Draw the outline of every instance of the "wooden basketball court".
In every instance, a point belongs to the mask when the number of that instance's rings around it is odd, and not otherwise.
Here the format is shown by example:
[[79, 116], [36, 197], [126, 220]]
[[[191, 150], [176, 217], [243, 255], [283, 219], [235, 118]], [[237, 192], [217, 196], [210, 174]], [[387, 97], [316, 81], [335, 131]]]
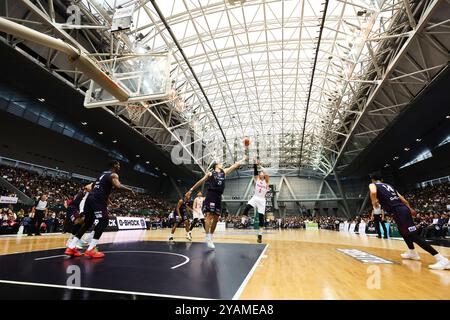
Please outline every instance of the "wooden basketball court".
[[[271, 230], [264, 233], [263, 242], [268, 245], [246, 278], [238, 295], [239, 299], [409, 299], [448, 299], [450, 290], [450, 271], [436, 271], [428, 269], [428, 264], [434, 263], [434, 259], [418, 247], [422, 261], [401, 260], [400, 255], [406, 247], [402, 241], [393, 239], [385, 240], [354, 234], [321, 230]], [[47, 250], [64, 247], [68, 235], [60, 235], [38, 237], [0, 237], [0, 254]], [[168, 230], [106, 232], [100, 242], [117, 244], [140, 241], [167, 241]], [[229, 230], [215, 234], [215, 243], [256, 244], [256, 237], [253, 231]], [[355, 249], [392, 262], [387, 264], [365, 263], [345, 254], [337, 249]], [[204, 236], [200, 228], [193, 231], [193, 242], [201, 242]], [[178, 230], [174, 236], [177, 243], [186, 242], [183, 231]], [[450, 248], [436, 247], [444, 256], [450, 256]], [[218, 274], [217, 282], [222, 278]], [[0, 282], [0, 289], [4, 284]]]

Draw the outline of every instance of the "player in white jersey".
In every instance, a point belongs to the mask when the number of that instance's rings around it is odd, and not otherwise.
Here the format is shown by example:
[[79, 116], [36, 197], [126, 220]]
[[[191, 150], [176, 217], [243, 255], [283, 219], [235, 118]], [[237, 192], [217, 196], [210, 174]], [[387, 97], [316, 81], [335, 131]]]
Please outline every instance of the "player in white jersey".
[[194, 200], [193, 205], [193, 220], [190, 226], [189, 237], [192, 238], [191, 232], [198, 221], [202, 223], [203, 228], [206, 230], [205, 227], [205, 221], [204, 216], [202, 210], [205, 197], [202, 196], [202, 192], [198, 191], [197, 196]]
[[258, 167], [260, 164], [259, 159], [254, 165], [254, 175], [255, 189], [255, 193], [248, 203], [244, 210], [243, 215], [247, 217], [249, 210], [254, 209], [258, 213], [259, 217], [259, 230], [257, 240], [258, 244], [262, 242], [262, 232], [264, 228], [265, 217], [266, 195], [269, 185], [269, 175], [263, 170], [260, 172], [258, 172]]

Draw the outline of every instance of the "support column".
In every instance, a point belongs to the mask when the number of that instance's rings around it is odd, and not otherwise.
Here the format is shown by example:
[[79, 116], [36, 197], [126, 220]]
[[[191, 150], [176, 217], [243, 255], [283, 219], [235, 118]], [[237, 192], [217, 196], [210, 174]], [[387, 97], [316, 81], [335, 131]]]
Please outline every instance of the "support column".
[[339, 192], [341, 195], [343, 200], [344, 206], [347, 212], [347, 217], [351, 217], [351, 215], [347, 200], [344, 192], [342, 187], [338, 176], [336, 172], [335, 171], [333, 172], [335, 177], [336, 182]]
[[364, 199], [362, 204], [359, 210], [359, 215], [361, 215], [362, 214], [365, 207], [366, 206], [369, 199], [369, 194], [370, 194], [368, 190], [367, 192]]
[[[280, 179], [277, 190], [278, 190], [277, 193], [277, 201], [278, 201], [278, 194], [281, 194], [282, 189], [283, 185], [284, 176], [283, 174], [280, 178]], [[286, 214], [286, 210], [284, 210], [283, 214], [283, 218], [285, 218]], [[277, 202], [277, 206], [278, 206], [278, 202]], [[280, 216], [281, 218], [281, 214], [280, 212]]]
[[[322, 179], [322, 181], [321, 181], [317, 196], [317, 197], [315, 198], [320, 199], [320, 197], [322, 193], [324, 182], [326, 180]], [[319, 203], [317, 200], [314, 204], [314, 206], [313, 210], [314, 212], [314, 208], [319, 205]]]
[[[290, 194], [292, 198], [292, 199], [296, 199], [296, 195], [295, 195], [291, 186], [290, 185], [290, 184], [285, 175], [282, 176], [282, 177], [284, 180]], [[299, 202], [297, 201], [295, 202], [298, 208], [296, 209], [299, 209], [301, 207]]]

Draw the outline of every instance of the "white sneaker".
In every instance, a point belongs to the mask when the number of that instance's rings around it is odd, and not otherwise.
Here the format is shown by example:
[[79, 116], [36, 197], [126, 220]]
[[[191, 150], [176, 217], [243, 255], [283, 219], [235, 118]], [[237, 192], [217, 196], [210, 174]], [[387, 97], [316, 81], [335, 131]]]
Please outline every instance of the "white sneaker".
[[208, 239], [206, 243], [207, 243], [208, 248], [213, 249], [215, 249], [215, 246], [212, 240]]
[[416, 261], [420, 260], [420, 256], [416, 253], [404, 252], [406, 253], [402, 253], [401, 256], [404, 259], [416, 260]]
[[442, 259], [436, 263], [428, 266], [431, 269], [438, 270], [442, 270], [449, 269], [450, 271], [450, 262], [447, 258], [443, 258], [445, 259]]
[[88, 246], [89, 244], [87, 241], [80, 239], [77, 244], [77, 247], [81, 249], [82, 248]]
[[174, 241], [174, 240], [173, 236], [169, 236], [168, 242], [169, 241], [170, 242]]
[[189, 234], [186, 234], [186, 239], [190, 241], [192, 241], [192, 238], [191, 233], [187, 233]]

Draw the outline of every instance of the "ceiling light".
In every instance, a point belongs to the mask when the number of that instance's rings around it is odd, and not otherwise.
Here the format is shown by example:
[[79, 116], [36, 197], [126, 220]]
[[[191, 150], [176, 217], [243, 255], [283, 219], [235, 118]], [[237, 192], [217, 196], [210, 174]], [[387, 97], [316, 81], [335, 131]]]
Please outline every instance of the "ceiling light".
[[394, 160], [398, 160], [399, 158], [400, 157], [396, 156], [392, 159]]
[[416, 142], [419, 142], [423, 139], [418, 138], [417, 137]]
[[99, 135], [103, 135], [103, 132], [101, 131], [98, 132]]
[[409, 147], [405, 147], [404, 149], [405, 151], [409, 151], [411, 149]]
[[149, 164], [151, 162], [147, 161], [146, 160], [146, 164]]
[[141, 156], [138, 154], [137, 153], [136, 158], [139, 158]]
[[446, 118], [449, 119], [450, 119], [450, 115], [447, 115]]
[[167, 174], [165, 172], [161, 174], [165, 175], [163, 176], [167, 176]]
[[41, 102], [45, 102], [45, 99], [43, 98], [39, 98], [37, 99]]
[[85, 126], [87, 125], [87, 122], [81, 122], [82, 125]]
[[117, 140], [113, 140], [112, 143], [117, 143]]

